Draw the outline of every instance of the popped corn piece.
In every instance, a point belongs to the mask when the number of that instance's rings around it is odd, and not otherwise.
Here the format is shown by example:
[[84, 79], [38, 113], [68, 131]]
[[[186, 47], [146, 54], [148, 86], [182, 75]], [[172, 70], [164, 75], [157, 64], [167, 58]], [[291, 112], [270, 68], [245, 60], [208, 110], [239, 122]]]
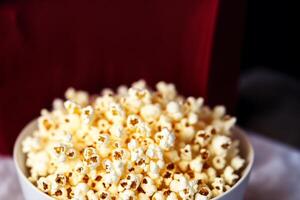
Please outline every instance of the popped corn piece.
[[42, 177], [38, 179], [37, 183], [37, 187], [44, 192], [48, 193], [49, 192], [51, 191], [51, 182], [48, 178]]
[[112, 133], [110, 134], [116, 138], [114, 139], [120, 139], [120, 140], [122, 139], [123, 131], [123, 126], [118, 124], [119, 125], [112, 126], [109, 130], [109, 132]]
[[135, 139], [131, 139], [129, 143], [128, 144], [128, 149], [132, 151], [133, 150], [138, 147], [138, 143]]
[[194, 113], [189, 113], [188, 118], [188, 123], [191, 125], [193, 125], [197, 123], [198, 121], [198, 115]]
[[213, 196], [217, 196], [223, 193], [224, 189], [223, 189], [225, 185], [223, 178], [218, 177], [217, 176], [211, 184], [213, 188], [212, 193]]
[[138, 148], [131, 151], [131, 161], [136, 162], [143, 158], [144, 153], [143, 150], [144, 149]]
[[195, 113], [199, 112], [201, 107], [202, 107], [204, 100], [204, 99], [200, 97], [196, 99], [197, 98], [192, 97], [188, 97], [186, 100], [186, 103], [185, 104], [188, 109], [188, 112], [195, 112]]
[[195, 172], [201, 172], [203, 167], [203, 163], [202, 158], [203, 157], [199, 156], [197, 157], [190, 162], [190, 166], [191, 170], [193, 170]]
[[89, 190], [89, 186], [85, 183], [79, 183], [79, 184], [75, 186], [74, 192], [74, 196], [75, 198], [78, 197], [76, 198], [80, 197], [79, 198], [86, 195]]
[[126, 114], [124, 110], [123, 109], [120, 104], [114, 103], [110, 103], [108, 109], [108, 110], [105, 114], [108, 120], [109, 120], [115, 123], [119, 124], [123, 123], [123, 122], [125, 119], [125, 114]]
[[162, 160], [163, 158], [163, 153], [161, 149], [158, 145], [154, 144], [150, 144], [148, 147], [147, 152], [146, 150], [146, 154], [149, 158], [154, 159], [158, 159]]
[[55, 124], [53, 120], [50, 117], [46, 116], [42, 116], [38, 118], [38, 124], [39, 134], [40, 132], [41, 136], [45, 136], [49, 131], [54, 129], [55, 128]]
[[234, 170], [231, 166], [227, 166], [224, 171], [223, 176], [224, 174], [224, 179], [226, 182], [227, 183], [230, 185], [231, 185], [240, 177], [236, 174], [234, 174]]
[[66, 92], [65, 91], [65, 95], [66, 99], [73, 101], [83, 106], [87, 104], [89, 99], [88, 93], [83, 91], [77, 91], [73, 88], [68, 88]]
[[50, 160], [48, 154], [45, 152], [39, 151], [41, 152], [33, 153], [29, 153], [27, 154], [27, 158], [26, 165], [31, 167], [31, 172], [33, 172], [37, 175], [35, 176], [46, 176]]
[[173, 84], [168, 84], [162, 81], [156, 84], [156, 89], [157, 87], [158, 92], [160, 92], [164, 99], [167, 101], [171, 100], [175, 98], [177, 94], [175, 87]]
[[150, 200], [150, 196], [149, 198], [145, 193], [138, 193], [138, 199], [141, 200]]
[[64, 108], [64, 103], [62, 99], [57, 98], [53, 100], [52, 104], [53, 110], [58, 110], [62, 111]]
[[112, 197], [109, 192], [104, 191], [100, 191], [98, 196], [99, 196], [100, 199], [103, 200], [101, 199], [106, 200], [111, 200], [112, 198]]
[[87, 196], [88, 200], [98, 200], [97, 194], [92, 190], [90, 190], [87, 192]]
[[158, 119], [159, 115], [160, 117], [161, 111], [160, 106], [157, 104], [151, 105], [153, 104], [149, 104], [144, 106], [141, 108], [141, 115], [145, 121], [150, 122], [154, 121], [154, 120]]
[[166, 128], [163, 128], [161, 132], [156, 133], [155, 138], [157, 142], [158, 142], [160, 147], [164, 150], [167, 150], [171, 148], [172, 147], [173, 147], [175, 140], [175, 135]]
[[186, 145], [185, 147], [180, 149], [180, 158], [183, 160], [188, 160], [188, 161], [192, 160], [192, 154], [191, 145]]
[[180, 160], [180, 158], [177, 151], [175, 150], [170, 150], [172, 151], [165, 152], [165, 155], [168, 160], [174, 163]]
[[122, 192], [120, 192], [119, 197], [121, 200], [135, 200], [136, 198], [135, 193], [131, 190], [126, 190]]
[[224, 106], [222, 106], [218, 105], [220, 106], [215, 106], [213, 110], [213, 114], [212, 114], [214, 118], [218, 119], [224, 116], [226, 111], [226, 110]]
[[170, 116], [171, 117], [176, 120], [178, 120], [182, 118], [183, 116], [182, 111], [181, 113], [180, 107], [178, 103], [174, 101], [172, 101], [167, 104], [167, 108], [166, 108], [168, 113]]
[[88, 125], [91, 123], [92, 123], [94, 116], [94, 111], [92, 107], [93, 106], [88, 106], [83, 108], [82, 107], [81, 114], [81, 118], [83, 122], [83, 124]]
[[196, 133], [195, 137], [195, 141], [194, 141], [195, 143], [200, 145], [200, 147], [204, 147], [208, 145], [211, 139], [211, 137], [212, 137], [210, 132], [205, 130], [200, 130]]
[[160, 129], [165, 128], [169, 129], [167, 130], [172, 130], [172, 124], [170, 119], [168, 119], [170, 118], [162, 114], [159, 118], [158, 122], [157, 123], [158, 127], [160, 127]]
[[237, 171], [238, 170], [239, 170], [244, 166], [245, 162], [246, 161], [239, 156], [237, 156], [233, 158], [230, 163], [233, 169]]
[[128, 92], [128, 87], [124, 85], [120, 85], [117, 89], [117, 94], [121, 96], [125, 96]]
[[211, 195], [211, 190], [207, 187], [202, 187], [200, 188], [198, 193], [196, 193], [195, 198], [195, 200], [207, 200], [211, 198], [212, 194]]
[[132, 84], [133, 89], [134, 88], [141, 89], [145, 89], [146, 88], [146, 84], [145, 80], [142, 79], [137, 81], [133, 83]]
[[64, 130], [64, 131], [73, 133], [74, 132], [78, 130], [80, 126], [80, 117], [77, 115], [73, 114], [69, 114], [65, 116], [64, 117], [61, 123], [60, 124], [60, 130]]
[[226, 156], [228, 150], [231, 144], [231, 139], [229, 137], [222, 135], [217, 135], [213, 137], [211, 144], [211, 150], [215, 155], [222, 156]]
[[92, 157], [85, 159], [85, 161], [86, 165], [92, 169], [93, 169], [97, 168], [100, 164], [100, 159], [99, 155], [93, 155]]
[[129, 115], [127, 118], [127, 123], [126, 123], [128, 128], [135, 128], [142, 122], [139, 116], [135, 115]]
[[202, 159], [204, 161], [208, 160], [210, 156], [210, 152], [206, 149], [200, 149], [200, 152], [199, 152]]
[[51, 194], [57, 199], [61, 200], [66, 199], [68, 194], [67, 195], [67, 190], [64, 188], [59, 188]]
[[73, 99], [75, 97], [76, 93], [75, 89], [71, 87], [67, 89], [65, 93], [65, 98], [68, 99]]
[[68, 100], [64, 102], [64, 106], [66, 110], [69, 114], [75, 114], [80, 115], [81, 113], [81, 106], [74, 102], [69, 100]]
[[57, 174], [55, 178], [56, 185], [57, 184], [60, 186], [65, 186], [67, 182], [67, 177], [63, 174]]
[[107, 133], [109, 132], [110, 124], [106, 119], [102, 119], [98, 120], [97, 124], [97, 128], [98, 128], [100, 133]]
[[77, 155], [77, 153], [75, 149], [73, 148], [68, 148], [66, 152], [66, 157], [69, 159], [75, 159]]
[[212, 163], [215, 169], [219, 170], [223, 169], [226, 165], [226, 161], [224, 157], [222, 156], [216, 156], [212, 159]]
[[178, 198], [175, 192], [171, 192], [167, 197], [166, 200], [178, 200]]
[[131, 173], [127, 175], [124, 179], [120, 180], [119, 186], [118, 189], [119, 191], [130, 190], [135, 190], [139, 187], [140, 183], [140, 176]]
[[159, 191], [155, 192], [153, 196], [152, 195], [152, 200], [165, 200], [165, 197], [162, 191]]
[[174, 176], [174, 180], [171, 181], [170, 186], [170, 190], [174, 192], [179, 192], [185, 189], [188, 185], [188, 181], [187, 181], [186, 177], [181, 174], [175, 174]]
[[217, 173], [215, 169], [213, 167], [209, 167], [207, 170], [207, 174], [210, 182], [213, 182], [211, 181], [215, 180], [216, 176], [217, 178]]
[[186, 172], [188, 170], [190, 162], [189, 160], [182, 160], [178, 162], [178, 166], [181, 171]]
[[39, 138], [35, 137], [28, 137], [24, 139], [22, 143], [22, 150], [24, 153], [28, 153], [32, 151], [36, 151], [40, 149], [41, 147], [41, 142]]
[[149, 197], [153, 195], [157, 190], [157, 188], [150, 177], [144, 177], [141, 183], [141, 187], [147, 196], [149, 196]]
[[159, 168], [158, 164], [153, 161], [150, 161], [149, 172], [149, 176], [153, 179], [155, 179], [159, 177], [160, 176], [159, 172], [160, 170], [160, 166]]

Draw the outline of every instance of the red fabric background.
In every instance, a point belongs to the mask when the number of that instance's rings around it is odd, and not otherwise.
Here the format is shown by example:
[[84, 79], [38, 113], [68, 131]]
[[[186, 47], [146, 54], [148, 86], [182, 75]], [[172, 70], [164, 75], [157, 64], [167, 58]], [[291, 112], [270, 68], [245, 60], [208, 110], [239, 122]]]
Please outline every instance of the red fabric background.
[[[127, 84], [137, 80], [143, 78], [152, 85], [160, 80], [176, 83], [180, 92], [186, 95], [201, 95], [207, 97], [210, 103], [224, 103], [230, 106], [234, 103], [239, 60], [240, 20], [240, 11], [235, 12], [221, 5], [218, 0], [192, 0], [188, 1], [176, 0], [142, 0], [122, 1], [92, 0], [88, 1], [80, 0], [29, 0], [0, 6], [0, 153], [4, 154], [11, 153], [14, 140], [23, 126], [32, 119], [38, 116], [41, 108], [50, 106], [52, 100], [56, 97], [62, 97], [66, 88], [70, 86], [95, 93], [104, 87], [114, 87], [120, 84]], [[235, 1], [229, 1], [236, 9], [240, 9]], [[220, 22], [232, 28], [229, 32]]]

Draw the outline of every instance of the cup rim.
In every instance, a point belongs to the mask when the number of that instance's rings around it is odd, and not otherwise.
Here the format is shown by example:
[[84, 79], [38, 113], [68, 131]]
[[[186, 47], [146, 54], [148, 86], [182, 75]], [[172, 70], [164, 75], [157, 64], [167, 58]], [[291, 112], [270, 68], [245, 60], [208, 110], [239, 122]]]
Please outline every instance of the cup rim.
[[[249, 137], [247, 135], [244, 130], [242, 130], [239, 126], [235, 125], [232, 130], [239, 133], [238, 134], [242, 136], [246, 143], [248, 151], [247, 161], [247, 165], [245, 169], [244, 169], [241, 177], [230, 189], [223, 193], [219, 196], [211, 199], [213, 200], [218, 200], [222, 198], [237, 188], [248, 176], [251, 172], [254, 162], [254, 156], [255, 158], [253, 146], [250, 141]], [[13, 158], [15, 167], [17, 170], [18, 174], [25, 182], [26, 183], [37, 192], [41, 194], [44, 198], [53, 199], [52, 197], [45, 193], [41, 191], [31, 182], [28, 179], [24, 173], [21, 169], [17, 158], [18, 157], [17, 153], [18, 153], [19, 148], [21, 148], [21, 143], [25, 136], [27, 132], [25, 131], [30, 128], [29, 127], [33, 126], [37, 123], [37, 119], [35, 119], [31, 121], [22, 129], [15, 142], [13, 150]], [[19, 181], [21, 181], [20, 178]]]

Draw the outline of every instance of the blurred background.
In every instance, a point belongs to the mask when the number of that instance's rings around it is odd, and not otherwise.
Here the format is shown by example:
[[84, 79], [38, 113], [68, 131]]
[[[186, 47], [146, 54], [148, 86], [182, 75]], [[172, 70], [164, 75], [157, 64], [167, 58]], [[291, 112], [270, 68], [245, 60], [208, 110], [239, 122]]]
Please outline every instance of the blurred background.
[[292, 41], [296, 40], [291, 26], [292, 22], [292, 10], [288, 9], [288, 5], [279, 1], [257, 0], [247, 1], [246, 27], [243, 41], [239, 89], [239, 99], [237, 112], [239, 123], [241, 126], [255, 131], [264, 135], [300, 148], [300, 136], [299, 132], [300, 128], [300, 84], [299, 61], [295, 54], [297, 50], [292, 51], [293, 47]]
[[183, 2], [179, 1], [134, 1], [135, 9], [127, 3], [102, 1], [44, 1], [0, 0], [0, 149], [0, 153], [10, 153], [19, 130], [30, 120], [36, 117], [42, 107], [50, 107], [52, 99], [63, 96], [63, 92], [70, 86], [96, 93], [103, 87], [114, 87], [122, 83], [128, 83], [144, 77], [151, 85], [160, 80], [175, 82], [180, 92], [186, 95], [204, 95], [211, 105], [223, 103], [228, 107], [231, 114], [237, 115], [239, 125], [246, 129], [300, 148], [300, 102], [299, 59], [289, 51], [291, 46], [288, 41], [293, 41], [288, 25], [289, 11], [286, 4], [279, 1], [257, 0], [246, 1], [234, 0], [225, 1], [207, 0]]

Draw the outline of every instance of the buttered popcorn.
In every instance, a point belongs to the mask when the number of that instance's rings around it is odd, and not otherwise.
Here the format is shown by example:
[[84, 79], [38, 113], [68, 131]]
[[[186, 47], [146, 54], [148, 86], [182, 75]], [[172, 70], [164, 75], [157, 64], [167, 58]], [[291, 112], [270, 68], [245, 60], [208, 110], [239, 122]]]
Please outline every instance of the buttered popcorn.
[[110, 200], [132, 200], [136, 199], [171, 200], [206, 200], [211, 199], [227, 191], [236, 183], [245, 164], [245, 160], [239, 156], [238, 141], [231, 139], [231, 128], [235, 123], [235, 118], [226, 115], [224, 106], [217, 106], [213, 109], [203, 105], [203, 99], [191, 97], [185, 98], [178, 95], [174, 85], [160, 82], [156, 85], [157, 91], [150, 90], [144, 81], [139, 81], [132, 84], [132, 87], [120, 86], [116, 93], [110, 89], [105, 89], [100, 96], [89, 96], [87, 92], [68, 89], [65, 95], [66, 101], [55, 99], [52, 111], [42, 110], [41, 115], [38, 119], [38, 129], [23, 141], [23, 152], [27, 154], [26, 164], [29, 169], [29, 180], [35, 184], [41, 191], [56, 199], [89, 200], [105, 199]]

